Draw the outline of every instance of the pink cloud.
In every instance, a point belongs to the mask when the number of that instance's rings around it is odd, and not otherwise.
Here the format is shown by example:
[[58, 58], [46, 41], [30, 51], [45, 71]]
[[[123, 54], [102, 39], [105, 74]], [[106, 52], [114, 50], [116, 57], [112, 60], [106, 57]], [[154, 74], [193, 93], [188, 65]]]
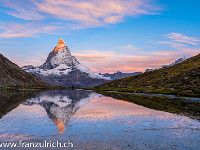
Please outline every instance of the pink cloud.
[[27, 0], [20, 0], [16, 1], [10, 0], [0, 0], [4, 7], [8, 7], [12, 9], [4, 13], [6, 13], [15, 17], [20, 18], [26, 20], [43, 20], [47, 18], [54, 18], [62, 20], [69, 21], [75, 23], [74, 28], [81, 28], [90, 27], [103, 26], [107, 24], [111, 24], [115, 23], [122, 22], [126, 16], [136, 16], [146, 14], [155, 14], [155, 10], [156, 11], [160, 10], [160, 8], [156, 8], [151, 2], [152, 0], [146, 1], [148, 0], [108, 0], [110, 1], [104, 0], [72, 0], [74, 1], [68, 0], [37, 0], [33, 1]]
[[108, 54], [108, 52], [94, 51], [89, 51], [90, 53], [79, 54], [77, 53], [72, 55], [74, 55], [83, 62], [90, 68], [94, 71], [102, 73], [111, 72], [115, 72], [119, 71], [126, 72], [145, 71], [148, 68], [157, 68], [163, 65], [169, 64], [173, 62], [179, 58], [185, 56], [191, 56], [199, 53], [198, 49], [188, 49], [184, 48], [181, 50], [173, 51], [153, 52], [149, 52], [141, 51], [136, 55], [132, 55], [124, 53], [125, 54], [110, 51]]
[[194, 45], [198, 45], [198, 44], [200, 41], [200, 39], [198, 39], [194, 37], [190, 37], [183, 35], [179, 33], [172, 33], [170, 34], [169, 34], [164, 35], [168, 38], [173, 40], [173, 41], [185, 43]]
[[[101, 73], [113, 73], [118, 71], [127, 72], [145, 71], [148, 68], [157, 68], [163, 65], [165, 65], [169, 64], [173, 62], [179, 58], [185, 56], [193, 56], [199, 53], [199, 49], [181, 48], [181, 50], [172, 51], [168, 50], [169, 51], [151, 52], [140, 51], [135, 55], [131, 55], [127, 53], [119, 53], [111, 51], [106, 52], [94, 50], [95, 51], [86, 51], [83, 53], [72, 53], [72, 55], [76, 57], [82, 62], [85, 64], [93, 71]], [[28, 60], [16, 59], [11, 60], [21, 66], [27, 65], [31, 65], [38, 66], [45, 62], [45, 58], [42, 57], [39, 59]]]
[[61, 29], [61, 27], [56, 26], [52, 25], [48, 25], [36, 23], [28, 23], [24, 24], [16, 23], [8, 23], [0, 22], [0, 29], [1, 29], [4, 31], [0, 33], [0, 37], [3, 38], [12, 38], [27, 37], [31, 37], [35, 36], [39, 33], [44, 33], [51, 34], [54, 30], [59, 29]]
[[34, 5], [30, 2], [32, 1], [26, 0], [19, 0], [15, 1], [9, 0], [0, 0], [0, 1], [4, 7], [8, 7], [12, 9], [8, 11], [6, 11], [4, 12], [12, 16], [26, 20], [41, 20], [45, 18], [44, 16], [43, 16], [38, 12], [36, 7], [34, 7]]
[[171, 46], [174, 48], [185, 47], [187, 45], [175, 42], [157, 42], [155, 43], [162, 44], [163, 44]]
[[[127, 1], [119, 0], [83, 0], [33, 0], [35, 1], [27, 0], [19, 0], [15, 1], [11, 0], [0, 0], [1, 5], [8, 8], [3, 13], [25, 20], [26, 22], [22, 24], [18, 23], [8, 22], [10, 23], [1, 22], [0, 30], [1, 28], [0, 37], [4, 38], [32, 37], [40, 33], [47, 33], [55, 31], [62, 26], [62, 28], [75, 29], [94, 27], [105, 26], [108, 24], [113, 24], [124, 21], [125, 16], [130, 16], [134, 17], [140, 15], [151, 14], [152, 16], [155, 12], [160, 10], [160, 8], [157, 8], [150, 2], [154, 0], [149, 1], [145, 0], [125, 0]], [[46, 20], [47, 19], [53, 19], [53, 25], [47, 24], [42, 24], [38, 21]], [[31, 23], [30, 21], [35, 21]]]
[[36, 62], [41, 63], [41, 61], [37, 60], [25, 60], [28, 62]]
[[72, 1], [66, 0], [43, 0], [43, 1], [39, 3], [35, 2], [34, 4], [37, 5], [39, 11], [42, 12], [49, 13], [47, 14], [53, 15], [61, 19], [62, 20], [74, 21], [79, 24], [76, 28], [81, 26], [82, 27], [87, 27], [102, 26], [106, 24], [113, 23], [122, 22], [125, 16], [135, 16], [143, 14], [153, 14], [152, 11], [154, 11], [155, 7], [153, 8], [147, 1], [143, 0], [125, 0], [127, 1], [120, 0], [116, 1], [116, 0], [81, 0], [83, 1], [77, 0]]
[[128, 50], [139, 50], [141, 48], [138, 48], [132, 45], [129, 45], [125, 46], [120, 46], [119, 49]]
[[111, 58], [109, 56], [100, 54], [81, 54], [77, 53], [72, 55], [74, 55], [74, 56], [85, 62], [96, 62], [105, 60]]

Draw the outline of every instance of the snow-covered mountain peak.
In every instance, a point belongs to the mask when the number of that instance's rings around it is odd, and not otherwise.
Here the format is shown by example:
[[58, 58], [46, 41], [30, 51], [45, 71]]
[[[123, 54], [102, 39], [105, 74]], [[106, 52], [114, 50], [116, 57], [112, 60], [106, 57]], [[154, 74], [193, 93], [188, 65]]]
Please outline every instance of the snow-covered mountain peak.
[[76, 59], [76, 58], [71, 55], [71, 51], [70, 50], [62, 39], [60, 39], [57, 46], [51, 51], [53, 52], [50, 52], [48, 57], [45, 63], [41, 66], [40, 67], [40, 68], [45, 69], [53, 69], [61, 65], [61, 64], [64, 65], [68, 66], [69, 68], [73, 68], [77, 65], [75, 64], [79, 64], [79, 63]]
[[62, 39], [61, 38], [58, 42], [58, 44], [49, 54], [45, 63], [42, 65], [38, 67], [30, 66], [25, 66], [21, 68], [27, 71], [27, 72], [32, 73], [39, 76], [42, 75], [46, 77], [50, 75], [50, 76], [52, 75], [59, 76], [68, 75], [73, 72], [80, 71], [79, 75], [76, 75], [78, 79], [78, 76], [81, 76], [82, 73], [85, 73], [86, 76], [92, 78], [100, 79], [104, 79], [103, 76], [98, 73], [94, 72], [91, 71], [88, 67], [71, 55], [71, 51]]

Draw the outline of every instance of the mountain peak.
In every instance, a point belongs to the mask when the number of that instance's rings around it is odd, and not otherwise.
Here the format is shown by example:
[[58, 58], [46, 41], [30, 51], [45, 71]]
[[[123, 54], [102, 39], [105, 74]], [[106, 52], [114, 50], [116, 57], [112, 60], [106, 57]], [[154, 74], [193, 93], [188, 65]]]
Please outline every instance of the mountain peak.
[[[62, 39], [61, 38], [58, 42], [57, 46], [50, 52], [45, 62], [45, 63], [38, 67], [30, 66], [24, 66], [23, 69], [30, 73], [34, 74], [42, 79], [47, 83], [52, 85], [56, 85], [63, 86], [66, 84], [66, 86], [75, 86], [79, 87], [86, 86], [93, 86], [98, 84], [103, 83], [106, 81], [101, 75], [95, 72], [92, 72], [89, 68], [79, 61], [75, 57], [71, 55], [71, 51]], [[59, 129], [62, 133], [63, 128], [63, 124], [59, 122], [58, 123]]]
[[54, 52], [58, 52], [63, 49], [66, 44], [65, 43], [62, 39], [60, 39], [57, 46], [51, 51]]
[[65, 43], [61, 38], [58, 43], [59, 44], [65, 44]]
[[48, 57], [46, 61], [40, 68], [47, 69], [51, 69], [55, 68], [60, 69], [75, 68], [76, 65], [80, 64], [77, 59], [73, 56], [71, 54], [70, 50], [62, 39], [61, 38], [58, 42], [57, 46], [50, 52]]

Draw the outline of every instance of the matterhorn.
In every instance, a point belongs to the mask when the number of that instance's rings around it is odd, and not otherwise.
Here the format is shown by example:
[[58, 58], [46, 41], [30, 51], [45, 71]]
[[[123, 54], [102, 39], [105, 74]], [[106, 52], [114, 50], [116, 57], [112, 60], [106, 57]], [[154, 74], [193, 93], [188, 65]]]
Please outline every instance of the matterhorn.
[[35, 75], [51, 86], [55, 86], [80, 87], [91, 87], [107, 82], [108, 80], [100, 74], [92, 71], [85, 65], [78, 60], [78, 59], [71, 55], [71, 51], [70, 50], [66, 44], [62, 39], [60, 39], [57, 46], [50, 52], [47, 58], [47, 59], [43, 65], [36, 67], [29, 65], [22, 67], [22, 69], [30, 73]]

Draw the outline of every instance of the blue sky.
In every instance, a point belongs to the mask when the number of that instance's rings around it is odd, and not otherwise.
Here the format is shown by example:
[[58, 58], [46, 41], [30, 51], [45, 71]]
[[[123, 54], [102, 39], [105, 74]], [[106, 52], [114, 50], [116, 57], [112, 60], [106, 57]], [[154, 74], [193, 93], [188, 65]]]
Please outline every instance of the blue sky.
[[41, 65], [45, 60], [51, 50], [56, 46], [59, 39], [62, 38], [71, 50], [72, 54], [84, 63], [94, 71], [101, 72], [114, 72], [118, 71], [126, 72], [143, 71], [148, 68], [156, 68], [162, 65], [170, 63], [183, 56], [189, 57], [199, 53], [200, 35], [200, 12], [199, 8], [200, 4], [197, 0], [176, 0], [176, 2], [172, 0], [37, 0], [33, 1], [29, 0], [0, 0], [0, 52], [14, 62], [21, 66], [28, 64], [37, 65]]

